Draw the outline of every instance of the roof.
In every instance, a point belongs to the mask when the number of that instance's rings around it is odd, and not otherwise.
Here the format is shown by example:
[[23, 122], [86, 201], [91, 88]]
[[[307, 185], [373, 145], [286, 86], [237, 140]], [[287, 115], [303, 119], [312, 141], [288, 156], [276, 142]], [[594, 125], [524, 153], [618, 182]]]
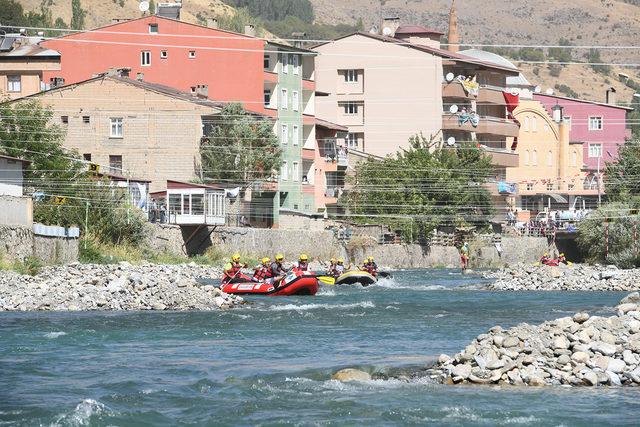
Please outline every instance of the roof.
[[6, 57], [13, 59], [18, 58], [60, 58], [60, 53], [54, 50], [46, 48], [32, 42], [31, 38], [27, 38], [28, 43], [18, 46], [14, 48], [14, 43], [22, 37], [20, 36], [4, 36], [0, 38], [0, 60]]
[[409, 35], [426, 34], [430, 34], [443, 35], [444, 33], [434, 29], [432, 29], [417, 25], [402, 25], [395, 31], [395, 35]]
[[11, 161], [21, 162], [23, 165], [24, 166], [32, 163], [31, 161], [14, 157], [4, 155], [0, 154], [0, 158], [5, 159]]
[[196, 188], [209, 189], [220, 190], [224, 190], [223, 187], [206, 184], [195, 183], [191, 183], [182, 181], [172, 180], [167, 180], [167, 189], [173, 189]]
[[[282, 49], [284, 49], [290, 52], [308, 53], [309, 54], [318, 55], [318, 53], [312, 50], [300, 47], [294, 46], [289, 45], [273, 41], [274, 40], [266, 40], [266, 44], [275, 46], [276, 47]], [[303, 41], [305, 40], [300, 40]]]
[[316, 117], [316, 126], [322, 127], [328, 129], [340, 131], [348, 132], [348, 128], [344, 126], [335, 123], [320, 119]]
[[613, 108], [626, 110], [627, 111], [633, 111], [634, 108], [600, 102], [580, 99], [563, 96], [553, 94], [553, 95], [538, 93], [534, 93], [534, 99], [537, 97], [546, 97], [573, 101], [581, 103], [591, 104], [596, 105]]
[[335, 39], [331, 41], [321, 43], [311, 47], [314, 49], [333, 42], [357, 35], [366, 37], [385, 42], [398, 44], [405, 47], [425, 52], [430, 54], [457, 61], [473, 64], [492, 69], [496, 69], [510, 73], [514, 75], [518, 72], [517, 68], [508, 67], [490, 62], [485, 62], [462, 54], [441, 49], [429, 46], [412, 43], [408, 43], [400, 39], [359, 31]]
[[151, 180], [135, 178], [131, 177], [126, 177], [122, 175], [106, 172], [100, 172], [95, 174], [100, 177], [106, 177], [112, 180], [113, 181], [123, 181], [138, 182], [149, 183], [152, 181]]
[[[488, 62], [518, 70], [518, 68], [510, 61], [504, 57], [494, 53], [477, 49], [469, 49], [458, 52], [461, 54], [486, 62]], [[518, 72], [518, 76], [508, 76], [506, 79], [506, 83], [507, 87], [514, 87], [533, 86], [522, 73]]]

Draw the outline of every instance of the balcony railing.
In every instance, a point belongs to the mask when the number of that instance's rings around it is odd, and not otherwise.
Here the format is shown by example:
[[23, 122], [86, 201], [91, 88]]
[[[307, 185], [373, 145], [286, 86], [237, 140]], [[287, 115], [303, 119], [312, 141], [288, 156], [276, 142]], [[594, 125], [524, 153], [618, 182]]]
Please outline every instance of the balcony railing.
[[442, 94], [443, 98], [454, 98], [470, 100], [475, 100], [483, 104], [506, 105], [506, 102], [503, 95], [504, 88], [488, 85], [480, 85], [478, 92], [478, 96], [475, 96], [466, 92], [461, 83], [457, 81], [454, 81], [450, 83], [444, 82], [442, 88]]
[[475, 127], [472, 120], [467, 120], [463, 121], [458, 114], [443, 113], [442, 122], [442, 126], [443, 130], [474, 132], [480, 134], [489, 134], [507, 137], [517, 137], [519, 133], [519, 128], [518, 124], [511, 120], [502, 118], [487, 116], [479, 116]]

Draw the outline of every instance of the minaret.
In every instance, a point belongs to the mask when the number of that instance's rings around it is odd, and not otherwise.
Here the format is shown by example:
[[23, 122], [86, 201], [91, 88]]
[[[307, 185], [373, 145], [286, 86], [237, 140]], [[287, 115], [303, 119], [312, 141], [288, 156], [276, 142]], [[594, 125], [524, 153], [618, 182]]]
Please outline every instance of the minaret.
[[458, 52], [459, 48], [459, 41], [458, 24], [457, 13], [455, 5], [455, 0], [452, 0], [449, 19], [448, 44], [447, 50], [454, 52]]

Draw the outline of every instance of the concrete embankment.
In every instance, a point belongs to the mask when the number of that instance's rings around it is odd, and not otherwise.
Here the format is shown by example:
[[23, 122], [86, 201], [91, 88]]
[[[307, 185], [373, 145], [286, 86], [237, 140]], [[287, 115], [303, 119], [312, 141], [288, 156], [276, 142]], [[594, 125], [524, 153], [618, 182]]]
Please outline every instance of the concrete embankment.
[[44, 268], [37, 276], [27, 276], [9, 272], [0, 272], [0, 310], [19, 311], [45, 310], [58, 311], [119, 310], [209, 310], [217, 308], [228, 308], [244, 303], [242, 298], [225, 294], [212, 285], [201, 285], [195, 279], [203, 278], [219, 277], [222, 271], [218, 268], [206, 267], [194, 264], [182, 265], [159, 265], [147, 264], [135, 266], [125, 262], [109, 265], [72, 264], [67, 266], [51, 267]]
[[[300, 253], [307, 253], [312, 259], [327, 260], [332, 257], [343, 257], [351, 262], [360, 263], [364, 257], [373, 256], [379, 264], [393, 269], [406, 268], [459, 267], [460, 263], [458, 250], [452, 246], [423, 246], [415, 244], [378, 244], [377, 239], [370, 235], [356, 235], [348, 242], [339, 240], [333, 232], [325, 230], [280, 230], [232, 227], [219, 227], [213, 230], [205, 228], [195, 231], [169, 225], [155, 225], [150, 228], [146, 244], [151, 250], [179, 255], [187, 253], [201, 253], [212, 247], [223, 253], [242, 252], [256, 257], [271, 256], [282, 252], [287, 260], [296, 260]], [[503, 236], [498, 247], [492, 243], [490, 238], [481, 239], [471, 244], [471, 268], [496, 268], [519, 262], [534, 263], [548, 248], [547, 238], [525, 237], [512, 238]]]
[[485, 289], [503, 291], [631, 291], [640, 290], [640, 269], [621, 270], [613, 266], [590, 266], [585, 264], [552, 266], [527, 264], [519, 263], [508, 268], [493, 272], [484, 273], [484, 278], [495, 279]]
[[504, 331], [500, 326], [493, 327], [486, 333], [480, 335], [462, 351], [452, 357], [441, 355], [435, 368], [430, 371], [432, 378], [448, 384], [487, 384], [544, 386], [548, 385], [587, 386], [607, 385], [614, 386], [640, 386], [640, 295], [636, 292], [624, 298], [616, 308], [616, 315], [609, 317], [592, 316], [584, 312], [536, 325], [521, 324]]

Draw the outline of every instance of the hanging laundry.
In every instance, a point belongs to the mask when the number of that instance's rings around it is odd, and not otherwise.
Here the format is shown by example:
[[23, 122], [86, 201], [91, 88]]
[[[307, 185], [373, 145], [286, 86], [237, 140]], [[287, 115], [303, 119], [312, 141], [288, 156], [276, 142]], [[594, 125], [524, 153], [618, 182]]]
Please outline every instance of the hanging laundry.
[[474, 80], [467, 78], [465, 80], [461, 81], [461, 83], [467, 95], [471, 95], [477, 97], [479, 94], [479, 84], [475, 81], [475, 77], [474, 76]]

